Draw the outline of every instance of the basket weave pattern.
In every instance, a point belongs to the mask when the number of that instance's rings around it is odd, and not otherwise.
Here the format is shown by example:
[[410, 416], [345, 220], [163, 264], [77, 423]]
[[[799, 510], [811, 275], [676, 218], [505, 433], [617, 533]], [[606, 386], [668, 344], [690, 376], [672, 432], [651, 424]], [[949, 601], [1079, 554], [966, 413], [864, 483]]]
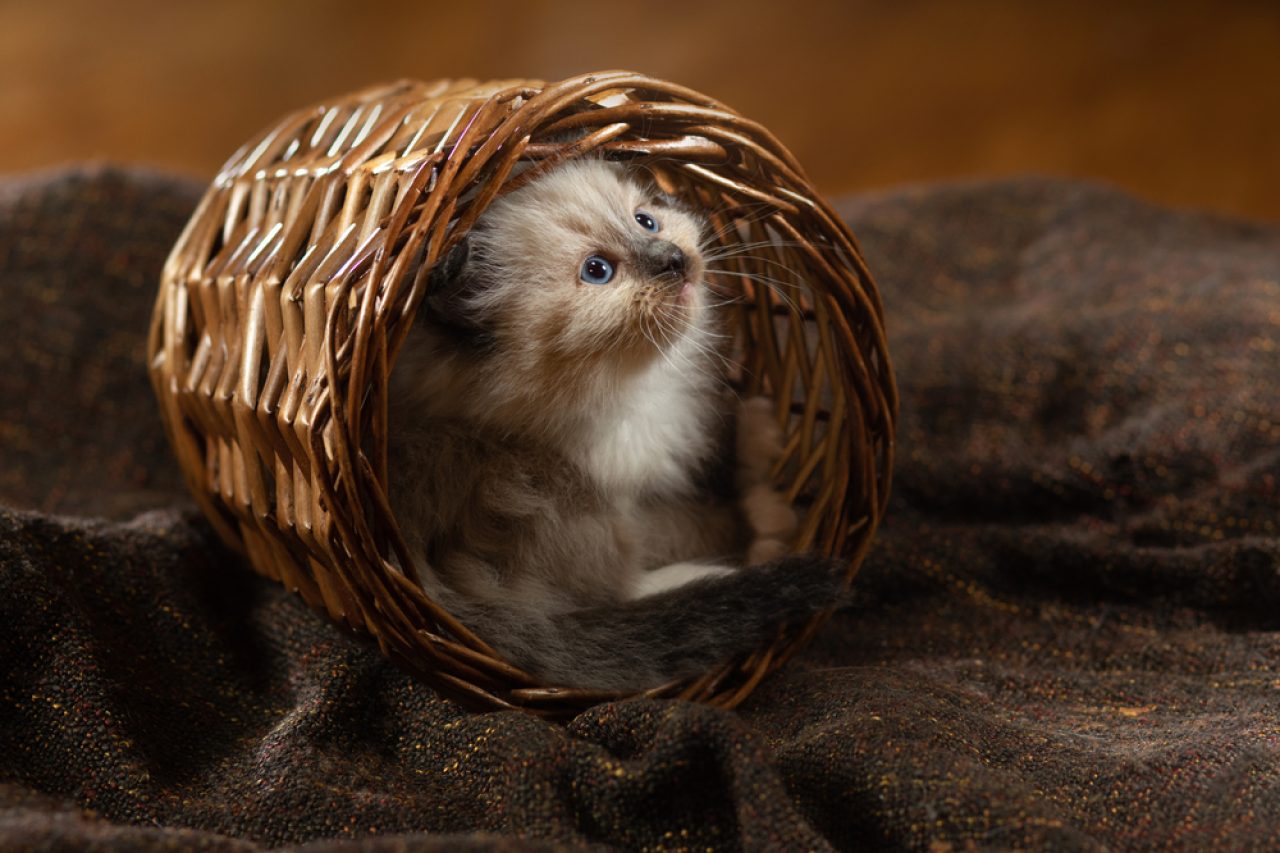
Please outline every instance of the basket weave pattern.
[[[407, 81], [363, 91], [297, 112], [235, 153], [213, 182], [165, 265], [149, 338], [151, 375], [167, 430], [191, 491], [224, 540], [249, 558], [256, 570], [299, 592], [309, 604], [375, 639], [379, 646], [442, 691], [484, 708], [518, 707], [544, 716], [565, 716], [605, 696], [543, 684], [510, 665], [434, 602], [398, 567], [411, 564], [387, 497], [388, 377], [424, 292], [430, 266], [461, 238], [490, 202], [558, 162], [586, 154], [642, 164], [664, 189], [708, 214], [721, 247], [750, 244], [752, 249], [720, 263], [733, 271], [719, 285], [735, 292], [735, 382], [743, 392], [771, 395], [786, 439], [775, 482], [796, 504], [802, 522], [794, 547], [845, 558], [851, 582], [887, 501], [897, 398], [887, 355], [879, 295], [851, 234], [814, 191], [797, 163], [767, 130], [694, 91], [639, 75], [615, 71], [548, 84], [537, 81]], [[730, 661], [699, 678], [647, 691], [732, 707], [810, 638], [828, 614], [821, 614], [743, 659]]]

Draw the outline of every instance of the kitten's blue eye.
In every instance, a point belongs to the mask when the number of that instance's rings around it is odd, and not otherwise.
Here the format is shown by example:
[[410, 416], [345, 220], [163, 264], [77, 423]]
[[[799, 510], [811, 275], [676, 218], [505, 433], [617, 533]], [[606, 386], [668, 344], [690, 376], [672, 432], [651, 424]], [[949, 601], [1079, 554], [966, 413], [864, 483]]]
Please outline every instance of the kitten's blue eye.
[[614, 266], [606, 259], [598, 255], [592, 255], [583, 262], [580, 272], [581, 281], [592, 284], [606, 284], [611, 281], [615, 273]]
[[656, 232], [660, 230], [660, 225], [651, 215], [644, 211], [637, 211], [634, 216], [635, 220], [645, 229], [652, 232]]

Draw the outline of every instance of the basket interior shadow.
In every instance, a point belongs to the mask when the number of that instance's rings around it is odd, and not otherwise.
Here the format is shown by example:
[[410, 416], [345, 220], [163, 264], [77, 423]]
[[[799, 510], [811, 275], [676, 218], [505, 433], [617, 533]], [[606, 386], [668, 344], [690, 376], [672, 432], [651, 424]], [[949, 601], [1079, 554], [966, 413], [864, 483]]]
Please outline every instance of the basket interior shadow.
[[[396, 567], [409, 561], [387, 497], [388, 377], [423, 294], [431, 265], [464, 235], [489, 203], [560, 160], [587, 155], [643, 164], [663, 189], [709, 215], [719, 248], [750, 248], [722, 261], [721, 287], [735, 292], [734, 380], [743, 392], [771, 395], [785, 436], [785, 451], [773, 474], [802, 518], [794, 548], [844, 558], [851, 582], [886, 504], [897, 396], [887, 355], [879, 295], [850, 232], [813, 189], [794, 159], [766, 129], [695, 91], [635, 74], [614, 71], [547, 84], [537, 81], [404, 81], [355, 93], [293, 114], [236, 152], [211, 185], [165, 265], [149, 337], [150, 372], [170, 438], [192, 493], [223, 538], [265, 573], [352, 629], [368, 633], [383, 650], [443, 692], [482, 708], [517, 707], [542, 716], [564, 717], [608, 696], [543, 684], [504, 661]], [[829, 614], [823, 613], [753, 652], [693, 679], [646, 691], [732, 707], [804, 644]]]

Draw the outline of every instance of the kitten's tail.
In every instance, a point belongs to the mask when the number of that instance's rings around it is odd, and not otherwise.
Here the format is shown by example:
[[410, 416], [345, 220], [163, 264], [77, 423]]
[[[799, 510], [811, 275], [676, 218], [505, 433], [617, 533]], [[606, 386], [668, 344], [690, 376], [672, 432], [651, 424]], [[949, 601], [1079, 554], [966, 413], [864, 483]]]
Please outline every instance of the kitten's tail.
[[554, 685], [608, 691], [637, 691], [700, 673], [738, 653], [749, 651], [772, 638], [779, 625], [798, 623], [842, 598], [844, 563], [811, 555], [796, 555], [717, 577], [703, 578], [660, 593], [612, 605], [588, 608], [554, 616], [520, 609], [504, 610], [467, 601], [447, 591], [438, 599], [450, 612], [516, 665]]

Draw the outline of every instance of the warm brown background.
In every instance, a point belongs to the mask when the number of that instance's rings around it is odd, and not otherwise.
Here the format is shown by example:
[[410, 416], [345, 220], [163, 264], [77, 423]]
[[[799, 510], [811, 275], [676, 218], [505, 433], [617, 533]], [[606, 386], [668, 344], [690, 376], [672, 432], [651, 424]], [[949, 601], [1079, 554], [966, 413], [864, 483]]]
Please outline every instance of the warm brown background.
[[832, 3], [634, 0], [624, 3], [456, 2], [124, 2], [0, 2], [0, 172], [87, 158], [143, 162], [208, 177], [241, 141], [289, 109], [379, 80], [404, 76], [530, 76], [554, 79], [593, 69], [624, 67], [674, 79], [711, 94], [770, 126], [798, 155], [821, 187], [832, 193], [959, 176], [1036, 172], [1088, 176], [1113, 181], [1158, 200], [1280, 220], [1280, 2], [1159, 3], [914, 0]]

